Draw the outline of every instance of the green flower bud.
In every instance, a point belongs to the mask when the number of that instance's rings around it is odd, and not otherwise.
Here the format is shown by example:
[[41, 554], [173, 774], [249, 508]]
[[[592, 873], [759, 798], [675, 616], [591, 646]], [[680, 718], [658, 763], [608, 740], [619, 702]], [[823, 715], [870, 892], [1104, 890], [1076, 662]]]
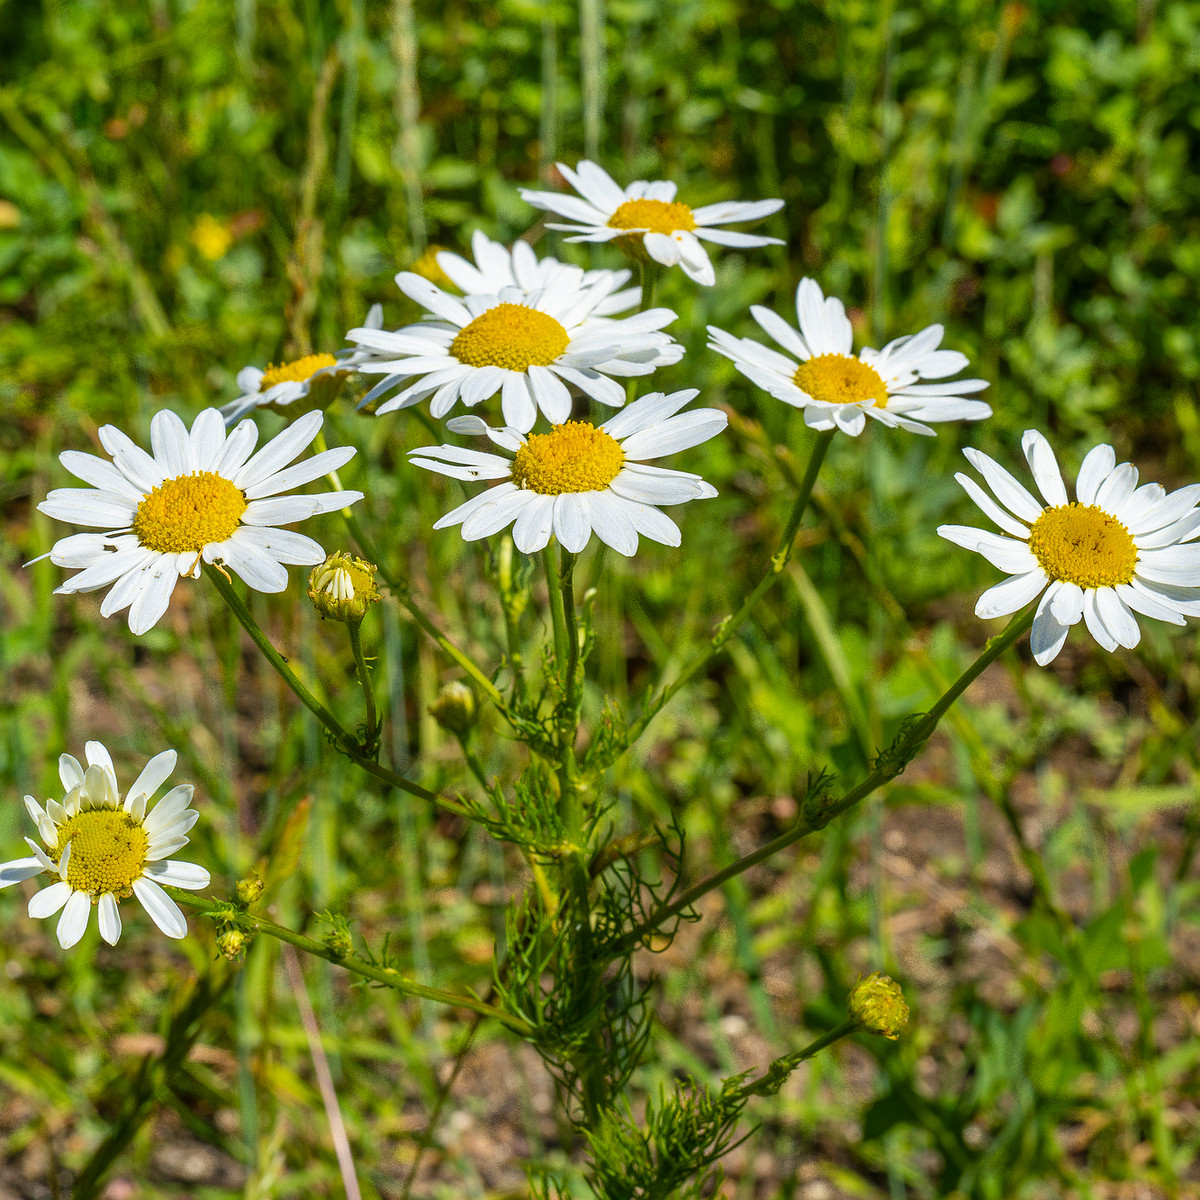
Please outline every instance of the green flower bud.
[[321, 617], [350, 622], [361, 622], [370, 605], [380, 600], [380, 592], [375, 583], [377, 566], [343, 552], [333, 552], [311, 572], [308, 584], [308, 596]]
[[459, 681], [452, 681], [444, 686], [429, 707], [429, 712], [441, 727], [460, 736], [464, 736], [474, 726], [477, 716], [477, 706], [474, 693], [470, 687]]
[[848, 1007], [850, 1017], [858, 1023], [862, 1030], [893, 1040], [898, 1040], [900, 1032], [907, 1025], [909, 1018], [909, 1009], [898, 984], [887, 975], [875, 972], [858, 982], [850, 994]]
[[249, 943], [250, 937], [240, 929], [229, 929], [218, 935], [217, 940], [218, 949], [227, 960], [233, 961], [241, 955]]
[[324, 936], [323, 941], [332, 954], [340, 959], [351, 957], [354, 951], [352, 938], [344, 929], [335, 929]]
[[247, 877], [239, 880], [236, 885], [236, 894], [240, 903], [247, 906], [253, 904], [262, 896], [265, 886], [262, 879], [256, 873], [252, 873]]

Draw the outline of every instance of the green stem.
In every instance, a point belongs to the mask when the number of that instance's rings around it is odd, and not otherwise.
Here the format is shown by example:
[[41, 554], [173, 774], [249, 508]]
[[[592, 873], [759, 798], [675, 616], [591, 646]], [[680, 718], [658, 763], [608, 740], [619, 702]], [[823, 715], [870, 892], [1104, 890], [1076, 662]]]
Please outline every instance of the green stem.
[[411, 594], [407, 581], [390, 573], [384, 565], [377, 549], [362, 529], [355, 516], [347, 509], [342, 514], [348, 530], [369, 560], [377, 566], [380, 576], [398, 602], [423, 632], [469, 675], [502, 715], [509, 719], [510, 711], [502, 695], [481, 667], [464, 651], [450, 640], [424, 612]]
[[639, 260], [642, 295], [639, 312], [645, 312], [653, 306], [658, 278], [661, 268], [657, 262], [644, 258]]
[[[256, 914], [239, 909], [234, 919], [239, 926], [268, 935], [336, 965], [360, 977], [390, 988], [403, 994], [470, 1011], [498, 1020], [522, 1036], [532, 1033], [532, 1027], [522, 1019], [474, 997], [424, 985], [404, 977], [392, 968], [378, 966], [355, 957], [341, 956], [323, 942], [313, 939]], [[171, 895], [177, 902], [219, 922], [227, 922], [232, 918], [228, 904], [184, 893], [172, 888]]]
[[380, 765], [364, 753], [362, 745], [351, 735], [294, 673], [283, 656], [275, 649], [225, 575], [213, 565], [205, 563], [204, 570], [255, 644], [288, 687], [327, 729], [336, 746], [362, 769], [388, 785], [462, 815], [470, 815], [465, 806], [427, 789]]
[[553, 629], [556, 663], [557, 668], [561, 671], [567, 655], [566, 630], [564, 610], [561, 592], [558, 582], [558, 574], [554, 559], [553, 551], [548, 544], [541, 552], [542, 563], [546, 581]]
[[738, 1099], [747, 1099], [753, 1096], [771, 1095], [778, 1091], [788, 1076], [803, 1062], [813, 1057], [822, 1050], [861, 1028], [860, 1023], [848, 1017], [839, 1024], [801, 1050], [777, 1060], [762, 1076], [745, 1084], [737, 1093]]
[[363, 692], [366, 711], [366, 731], [362, 743], [372, 757], [378, 753], [379, 735], [380, 731], [376, 703], [368, 666], [362, 647], [361, 634], [361, 621], [350, 621], [346, 624], [358, 676]]
[[693, 657], [671, 684], [663, 687], [629, 729], [627, 744], [632, 745], [639, 739], [652, 720], [679, 691], [714, 658], [739, 630], [764, 594], [770, 589], [782, 574], [791, 556], [795, 539], [811, 496], [814, 484], [836, 430], [819, 432], [812, 447], [806, 470], [777, 550], [770, 561], [768, 571], [735, 613], [721, 622], [709, 643]]
[[1025, 611], [1014, 616], [1003, 631], [988, 641], [977, 658], [944, 693], [930, 710], [919, 717], [886, 756], [881, 755], [874, 770], [857, 786], [837, 801], [820, 807], [815, 813], [802, 815], [794, 826], [765, 845], [702, 880], [681, 894], [678, 899], [659, 908], [645, 921], [616, 942], [610, 953], [615, 957], [639, 944], [663, 924], [686, 910], [704, 895], [824, 826], [897, 776], [934, 731], [945, 713], [978, 676], [1031, 629], [1035, 608], [1032, 604]]

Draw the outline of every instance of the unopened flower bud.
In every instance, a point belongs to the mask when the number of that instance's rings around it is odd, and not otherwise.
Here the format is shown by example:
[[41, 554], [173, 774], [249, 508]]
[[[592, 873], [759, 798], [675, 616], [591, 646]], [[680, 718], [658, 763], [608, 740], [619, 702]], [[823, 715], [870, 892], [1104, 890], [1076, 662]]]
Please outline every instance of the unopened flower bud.
[[471, 688], [459, 681], [452, 681], [444, 686], [429, 707], [429, 712], [441, 727], [460, 736], [464, 736], [474, 725], [477, 715], [477, 707], [474, 693]]
[[264, 889], [264, 882], [255, 872], [238, 881], [236, 885], [236, 894], [240, 903], [247, 906], [256, 902], [262, 896]]
[[374, 564], [342, 552], [333, 552], [311, 572], [308, 585], [308, 595], [321, 617], [350, 622], [361, 622], [370, 605], [380, 600], [380, 592], [375, 583], [377, 568]]
[[848, 1006], [850, 1017], [858, 1023], [862, 1030], [893, 1040], [898, 1040], [900, 1033], [909, 1021], [909, 1009], [899, 985], [887, 975], [875, 972], [858, 982], [850, 994]]
[[218, 949], [226, 959], [232, 961], [241, 955], [249, 943], [250, 938], [244, 931], [237, 929], [229, 929], [218, 935], [217, 940]]
[[339, 959], [347, 958], [353, 956], [353, 942], [349, 933], [342, 929], [334, 929], [323, 938], [325, 944], [332, 954]]

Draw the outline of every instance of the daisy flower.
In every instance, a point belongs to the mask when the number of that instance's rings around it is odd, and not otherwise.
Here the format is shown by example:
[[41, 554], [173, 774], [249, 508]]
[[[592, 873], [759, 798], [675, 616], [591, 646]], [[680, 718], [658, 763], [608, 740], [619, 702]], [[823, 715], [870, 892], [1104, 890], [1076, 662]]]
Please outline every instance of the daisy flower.
[[190, 807], [194, 788], [189, 784], [175, 786], [147, 813], [147, 803], [174, 770], [176, 751], [167, 750], [150, 759], [122, 801], [110, 753], [97, 740], [86, 743], [87, 768], [67, 753], [59, 761], [64, 800], [48, 800], [44, 807], [28, 794], [24, 802], [46, 848], [27, 837], [33, 856], [0, 865], [0, 888], [46, 873], [56, 881], [29, 900], [28, 916], [43, 919], [62, 911], [56, 931], [62, 949], [72, 948], [85, 933], [92, 908], [97, 907], [100, 935], [111, 945], [117, 944], [122, 928], [117, 902], [134, 895], [164, 935], [178, 940], [188, 932], [184, 915], [160, 884], [194, 891], [208, 886], [211, 877], [204, 867], [166, 857], [188, 843], [187, 834], [200, 815]]
[[[266, 370], [251, 366], [242, 367], [235, 380], [242, 393], [238, 398], [222, 406], [220, 410], [228, 427], [258, 408], [268, 408], [292, 416], [316, 408], [326, 408], [335, 398], [344, 379], [355, 372], [354, 351], [341, 351], [337, 355], [325, 353], [307, 355], [293, 361], [269, 364]], [[383, 323], [382, 305], [374, 304], [368, 312], [363, 328], [380, 329]]]
[[702, 240], [726, 246], [742, 248], [784, 243], [778, 239], [715, 228], [729, 223], [755, 220], [775, 213], [784, 206], [781, 199], [746, 202], [724, 201], [694, 209], [676, 200], [677, 186], [669, 181], [636, 181], [623, 189], [598, 164], [583, 159], [574, 171], [560, 163], [556, 168], [579, 195], [521, 189], [521, 197], [535, 207], [569, 218], [574, 224], [548, 224], [548, 228], [575, 233], [570, 242], [615, 242], [633, 257], [645, 256], [667, 267], [679, 265], [693, 282], [708, 286], [715, 284], [715, 274]]
[[799, 362], [748, 338], [739, 338], [711, 325], [709, 347], [733, 361], [739, 372], [775, 397], [804, 411], [805, 423], [815, 430], [839, 429], [855, 437], [864, 430], [867, 415], [888, 426], [930, 436], [935, 432], [922, 422], [984, 419], [992, 414], [989, 404], [965, 397], [989, 386], [983, 379], [966, 379], [944, 383], [923, 383], [919, 380], [941, 379], [964, 369], [969, 360], [957, 351], [938, 349], [945, 329], [936, 323], [916, 334], [895, 339], [879, 351], [866, 347], [856, 356], [852, 355], [853, 331], [840, 299], [824, 296], [817, 282], [805, 277], [798, 286], [796, 300], [799, 331], [766, 307], [752, 305], [751, 314], [762, 329]]
[[438, 256], [439, 264], [466, 294], [456, 298], [413, 271], [396, 275], [398, 287], [431, 314], [425, 321], [391, 332], [358, 328], [346, 336], [360, 347], [357, 370], [387, 376], [363, 398], [363, 405], [401, 387], [375, 411], [380, 414], [413, 405], [430, 395], [430, 415], [440, 420], [460, 400], [470, 408], [500, 391], [505, 424], [524, 432], [532, 428], [539, 409], [552, 424], [566, 421], [571, 414], [571, 385], [607, 406], [619, 407], [625, 403], [625, 388], [612, 377], [640, 376], [680, 359], [684, 349], [660, 329], [677, 318], [672, 309], [658, 308], [619, 319], [610, 316], [639, 302], [640, 289], [619, 290], [628, 277], [628, 272], [592, 271], [546, 259], [539, 263], [526, 243], [517, 242], [511, 251], [477, 233], [474, 244], [476, 265], [447, 252]]
[[48, 555], [57, 566], [82, 569], [55, 590], [59, 593], [88, 592], [114, 584], [100, 606], [104, 617], [129, 607], [128, 624], [134, 635], [148, 631], [164, 615], [178, 577], [199, 575], [201, 561], [230, 567], [255, 591], [280, 592], [288, 585], [285, 564], [313, 565], [325, 559], [323, 548], [309, 537], [276, 527], [342, 508], [364, 497], [358, 490], [309, 495], [282, 495], [343, 465], [355, 452], [351, 446], [328, 450], [292, 467], [286, 467], [316, 436], [324, 419], [319, 411], [301, 417], [251, 457], [259, 434], [253, 421], [246, 419], [227, 434], [218, 409], [205, 409], [194, 421], [190, 433], [178, 416], [163, 409], [151, 421], [151, 455], [111, 424], [100, 428], [99, 439], [113, 462], [77, 451], [64, 451], [59, 459], [67, 470], [94, 487], [54, 489], [37, 508], [55, 519], [108, 530], [72, 535], [57, 542]]
[[453, 432], [483, 434], [512, 457], [443, 445], [409, 451], [414, 464], [462, 480], [504, 480], [441, 517], [434, 530], [461, 524], [463, 540], [471, 541], [495, 534], [514, 522], [513, 539], [520, 552], [530, 555], [546, 547], [552, 532], [566, 551], [580, 553], [592, 534], [624, 556], [636, 553], [639, 534], [666, 545], [679, 546], [682, 537], [678, 526], [657, 507], [716, 496], [716, 490], [698, 475], [649, 465], [643, 462], [700, 444], [721, 432], [728, 422], [725, 413], [714, 408], [678, 413], [698, 393], [694, 388], [669, 394], [653, 393], [633, 402], [600, 427], [579, 420], [557, 425], [549, 433], [526, 436], [513, 428], [492, 429], [476, 416], [459, 417], [447, 423]]
[[967, 526], [943, 525], [937, 531], [942, 537], [978, 553], [1012, 577], [984, 592], [976, 606], [976, 615], [987, 619], [1013, 614], [1041, 594], [1030, 635], [1035, 661], [1044, 666], [1058, 656], [1070, 627], [1082, 618], [1095, 640], [1107, 651], [1137, 646], [1141, 634], [1133, 613], [1178, 625], [1188, 616], [1200, 616], [1200, 544], [1183, 545], [1200, 534], [1200, 485], [1194, 484], [1170, 493], [1154, 482], [1137, 487], [1138, 470], [1129, 463], [1116, 465], [1113, 447], [1101, 444], [1090, 451], [1082, 463], [1076, 485], [1076, 501], [1070, 502], [1051, 446], [1038, 431], [1027, 430], [1021, 443], [1042, 500], [1036, 498], [991, 457], [970, 448], [963, 452], [989, 485], [999, 505], [968, 475], [959, 472], [955, 478], [1003, 535]]

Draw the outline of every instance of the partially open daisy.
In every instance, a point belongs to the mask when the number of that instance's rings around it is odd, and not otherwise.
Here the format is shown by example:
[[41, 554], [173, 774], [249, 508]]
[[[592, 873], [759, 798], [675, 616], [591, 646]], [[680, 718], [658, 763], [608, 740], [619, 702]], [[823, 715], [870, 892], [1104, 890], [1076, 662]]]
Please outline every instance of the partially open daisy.
[[751, 314], [762, 329], [799, 362], [748, 338], [739, 338], [711, 325], [709, 347], [733, 361], [740, 373], [775, 397], [804, 411], [805, 423], [817, 430], [839, 429], [855, 437], [864, 430], [867, 415], [889, 426], [928, 436], [934, 433], [924, 422], [984, 419], [992, 414], [989, 404], [965, 398], [989, 386], [985, 380], [971, 379], [929, 384], [919, 380], [941, 379], [964, 369], [969, 360], [957, 351], [938, 349], [945, 329], [936, 323], [917, 334], [896, 339], [879, 351], [866, 347], [853, 356], [853, 329], [839, 298], [825, 298], [817, 282], [805, 277], [798, 286], [796, 301], [799, 331], [766, 307], [752, 305]]
[[82, 569], [58, 588], [57, 593], [88, 592], [114, 584], [100, 606], [103, 617], [129, 607], [128, 624], [134, 634], [147, 632], [164, 614], [179, 576], [199, 576], [201, 561], [232, 568], [254, 590], [281, 592], [289, 580], [284, 564], [313, 565], [325, 559], [324, 549], [312, 538], [276, 527], [344, 507], [364, 497], [358, 490], [309, 495], [282, 495], [343, 465], [355, 452], [351, 446], [327, 450], [297, 465], [287, 466], [318, 434], [324, 415], [314, 411], [300, 418], [251, 457], [259, 434], [254, 422], [246, 419], [227, 435], [218, 409], [205, 409], [188, 430], [178, 416], [164, 409], [151, 422], [152, 455], [147, 453], [113, 425], [100, 428], [99, 439], [114, 461], [75, 451], [62, 452], [59, 459], [70, 472], [94, 487], [53, 489], [38, 510], [56, 519], [108, 530], [73, 535], [56, 542], [48, 557], [59, 566]]
[[632, 257], [645, 256], [667, 267], [679, 265], [694, 282], [711, 287], [715, 282], [715, 274], [702, 240], [730, 247], [746, 248], [782, 243], [779, 239], [716, 228], [730, 223], [755, 220], [776, 213], [785, 203], [780, 199], [746, 202], [724, 201], [694, 209], [676, 199], [677, 185], [668, 181], [636, 181], [623, 189], [598, 164], [583, 159], [574, 171], [560, 163], [556, 168], [579, 195], [521, 189], [521, 197], [535, 207], [567, 217], [576, 224], [551, 224], [547, 227], [576, 234], [566, 240], [576, 242], [615, 242]]
[[65, 950], [75, 945], [85, 933], [93, 906], [97, 909], [100, 934], [111, 945], [117, 944], [122, 926], [117, 904], [132, 895], [137, 898], [160, 930], [170, 938], [182, 938], [188, 930], [183, 914], [160, 884], [191, 890], [207, 887], [211, 877], [204, 867], [166, 857], [189, 843], [187, 834], [200, 815], [190, 807], [194, 786], [187, 784], [175, 786], [147, 813], [147, 804], [175, 768], [176, 752], [168, 749], [149, 760], [122, 802], [112, 759], [103, 744], [93, 741], [86, 743], [86, 770], [71, 754], [60, 757], [60, 778], [66, 794], [61, 802], [50, 798], [43, 807], [31, 796], [25, 796], [25, 806], [42, 839], [44, 848], [27, 837], [33, 856], [0, 865], [0, 888], [46, 873], [55, 881], [32, 897], [27, 908], [31, 918], [46, 918], [63, 910], [57, 926], [57, 939]]
[[716, 490], [697, 475], [650, 465], [643, 462], [700, 444], [724, 430], [728, 417], [717, 408], [678, 413], [698, 393], [694, 388], [669, 394], [655, 393], [641, 398], [599, 427], [577, 420], [557, 425], [549, 433], [526, 436], [511, 428], [492, 429], [476, 416], [459, 417], [447, 423], [453, 432], [482, 434], [511, 454], [512, 458], [448, 445], [410, 450], [410, 459], [417, 465], [462, 480], [504, 480], [440, 518], [434, 529], [461, 524], [463, 539], [470, 541], [489, 536], [513, 523], [513, 539], [520, 552], [533, 554], [546, 546], [552, 533], [565, 549], [578, 554], [593, 534], [625, 557], [635, 554], [639, 534], [671, 547], [681, 544], [680, 528], [656, 507], [716, 496]]
[[[309, 410], [327, 408], [335, 399], [344, 379], [355, 372], [354, 352], [346, 350], [337, 354], [321, 353], [306, 355], [294, 360], [269, 365], [265, 370], [252, 366], [243, 367], [237, 374], [237, 384], [242, 393], [238, 398], [222, 406], [220, 410], [228, 427], [258, 408], [267, 408], [295, 417]], [[363, 328], [380, 329], [383, 322], [382, 305], [370, 306]]]
[[386, 377], [364, 397], [363, 405], [396, 390], [375, 412], [382, 414], [412, 405], [429, 396], [431, 416], [440, 419], [460, 400], [470, 408], [500, 391], [505, 424], [524, 432], [532, 428], [539, 410], [554, 424], [570, 418], [572, 385], [605, 405], [619, 407], [625, 403], [625, 389], [615, 378], [650, 374], [657, 366], [679, 361], [684, 350], [660, 329], [677, 318], [672, 309], [658, 308], [619, 319], [607, 315], [638, 303], [638, 290], [619, 291], [628, 274], [605, 271], [586, 272], [566, 263], [538, 264], [528, 246], [518, 241], [511, 252], [479, 234], [475, 240], [476, 268], [455, 255], [439, 254], [439, 262], [458, 286], [487, 288], [456, 298], [415, 273], [402, 271], [395, 279], [403, 292], [431, 313], [429, 319], [393, 332], [357, 328], [346, 335], [360, 347], [356, 369]]
[[1183, 626], [1185, 616], [1200, 616], [1200, 544], [1186, 544], [1200, 535], [1200, 483], [1168, 493], [1155, 482], [1138, 487], [1138, 470], [1129, 463], [1116, 465], [1113, 447], [1101, 444], [1089, 452], [1080, 467], [1074, 503], [1069, 500], [1052, 448], [1041, 434], [1031, 429], [1023, 435], [1022, 446], [1043, 501], [1039, 501], [995, 460], [972, 448], [963, 452], [989, 485], [999, 505], [966, 473], [955, 478], [1004, 535], [966, 526], [944, 525], [937, 530], [942, 537], [979, 553], [1012, 577], [982, 593], [974, 611], [983, 619], [1010, 615], [1042, 594], [1033, 623], [1030, 643], [1039, 666], [1051, 662], [1062, 648], [1069, 628], [1082, 618], [1096, 641], [1107, 651], [1137, 646], [1141, 633], [1132, 613]]

